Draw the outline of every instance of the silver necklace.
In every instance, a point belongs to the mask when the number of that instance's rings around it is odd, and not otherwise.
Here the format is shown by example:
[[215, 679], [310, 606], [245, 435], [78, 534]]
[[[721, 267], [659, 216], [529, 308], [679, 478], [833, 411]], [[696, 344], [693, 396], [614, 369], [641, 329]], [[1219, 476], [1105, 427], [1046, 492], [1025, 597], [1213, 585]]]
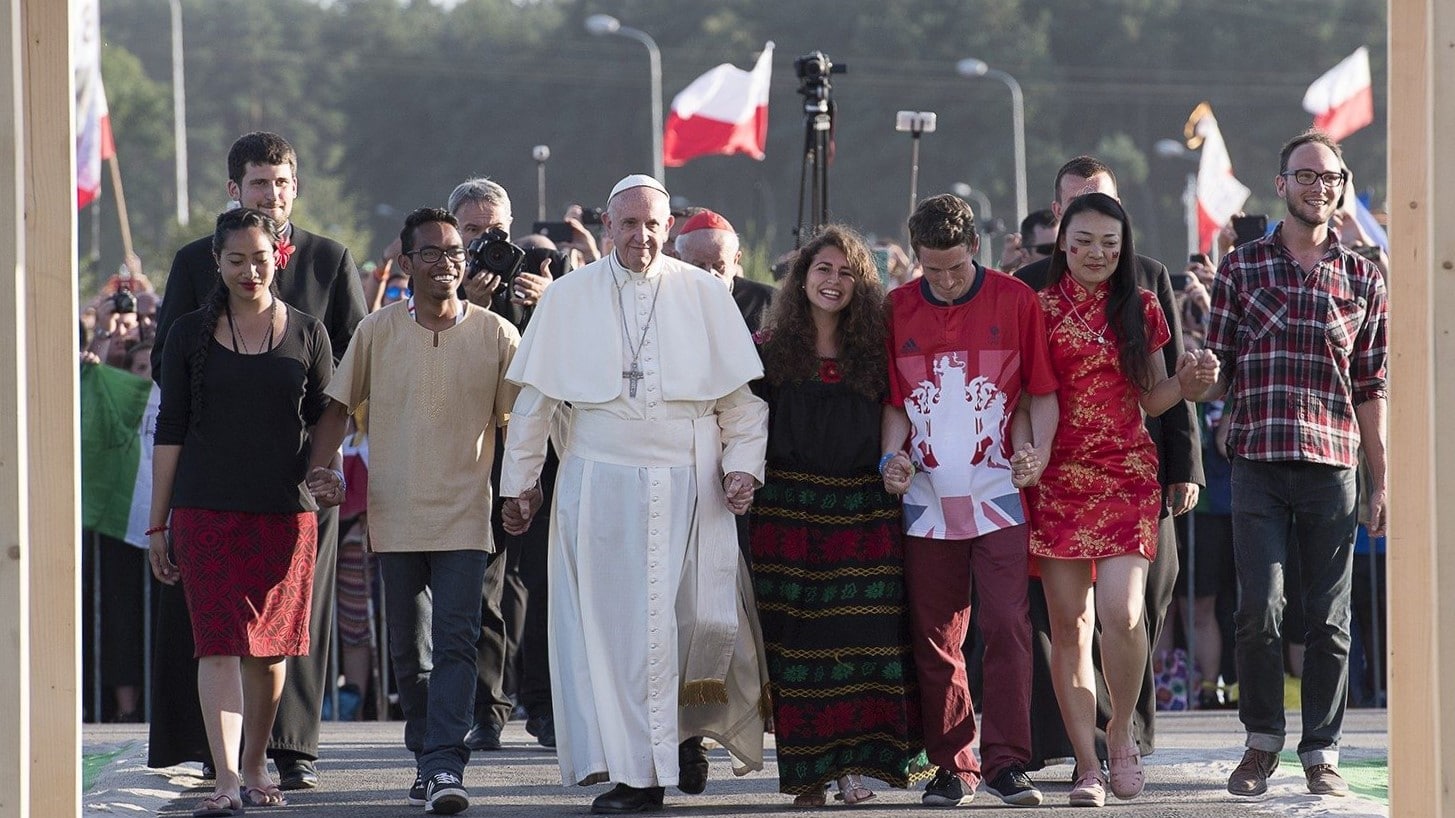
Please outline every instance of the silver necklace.
[[1069, 310], [1081, 325], [1090, 338], [1099, 345], [1104, 345], [1107, 343], [1105, 335], [1107, 327], [1103, 327], [1101, 331], [1093, 331], [1079, 309], [1075, 299], [1071, 295], [1070, 291], [1066, 287], [1064, 279], [1062, 285], [1063, 292], [1070, 303]]
[[630, 272], [626, 272], [622, 281], [617, 282], [614, 269], [612, 269], [613, 280], [618, 294], [617, 304], [620, 310], [623, 333], [632, 356], [630, 369], [622, 371], [621, 376], [629, 382], [629, 397], [636, 397], [639, 383], [645, 376], [639, 365], [640, 356], [645, 343], [646, 337], [654, 318], [663, 276], [658, 276], [648, 316], [641, 329], [639, 337], [634, 348], [626, 317], [626, 308], [620, 302], [623, 289], [630, 280]]

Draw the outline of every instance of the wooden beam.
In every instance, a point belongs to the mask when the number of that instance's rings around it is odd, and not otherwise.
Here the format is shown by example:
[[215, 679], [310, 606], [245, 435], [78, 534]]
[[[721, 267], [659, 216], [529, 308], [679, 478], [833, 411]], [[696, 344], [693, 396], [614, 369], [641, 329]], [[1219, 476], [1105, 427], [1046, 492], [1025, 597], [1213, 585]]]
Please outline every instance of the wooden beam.
[[74, 4], [52, 0], [22, 0], [24, 95], [22, 123], [25, 133], [25, 314], [29, 459], [28, 463], [30, 622], [30, 693], [31, 747], [30, 816], [80, 815], [81, 775], [79, 605], [78, 363], [76, 334], [77, 238], [72, 19]]
[[1455, 169], [1447, 150], [1455, 141], [1455, 43], [1455, 8], [1446, 0], [1391, 0], [1389, 7], [1389, 155], [1391, 247], [1391, 406], [1390, 489], [1392, 520], [1388, 557], [1391, 613], [1388, 663], [1390, 687], [1390, 814], [1395, 818], [1455, 818], [1455, 732], [1455, 699], [1448, 690], [1448, 680], [1455, 678], [1455, 594], [1448, 593], [1455, 576], [1455, 429], [1447, 415], [1455, 406], [1455, 374], [1448, 365], [1455, 357]]
[[22, 97], [20, 0], [0, 0], [0, 630], [0, 663], [6, 670], [0, 673], [0, 817], [17, 818], [28, 814], [30, 741], [29, 720], [29, 611], [27, 541], [27, 443], [25, 431], [24, 299], [23, 228], [23, 133], [20, 116]]

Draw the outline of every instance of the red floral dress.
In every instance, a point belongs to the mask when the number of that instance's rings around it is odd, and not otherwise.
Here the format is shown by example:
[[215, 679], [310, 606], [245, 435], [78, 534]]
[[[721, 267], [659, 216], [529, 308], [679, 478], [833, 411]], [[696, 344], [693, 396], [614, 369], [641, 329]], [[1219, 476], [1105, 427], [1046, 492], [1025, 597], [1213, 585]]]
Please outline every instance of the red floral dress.
[[[1037, 558], [1094, 559], [1136, 553], [1151, 561], [1155, 557], [1162, 498], [1156, 449], [1146, 429], [1137, 389], [1120, 368], [1115, 335], [1105, 316], [1108, 287], [1104, 284], [1091, 294], [1067, 277], [1039, 294], [1048, 332], [1052, 363], [1058, 380], [1060, 417], [1047, 466], [1037, 486], [1027, 489], [1031, 515], [1031, 552]], [[1152, 292], [1139, 290], [1147, 329], [1149, 352], [1156, 351], [1171, 340], [1167, 322]]]

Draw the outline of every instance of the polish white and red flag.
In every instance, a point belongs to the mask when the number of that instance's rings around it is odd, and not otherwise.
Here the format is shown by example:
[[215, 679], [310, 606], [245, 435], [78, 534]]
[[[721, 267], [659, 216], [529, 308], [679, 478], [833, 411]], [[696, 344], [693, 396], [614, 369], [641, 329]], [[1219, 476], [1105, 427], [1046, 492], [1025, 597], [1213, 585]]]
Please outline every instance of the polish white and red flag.
[[1374, 116], [1372, 84], [1367, 47], [1361, 47], [1316, 80], [1308, 89], [1303, 100], [1303, 108], [1314, 115], [1314, 126], [1336, 140], [1340, 140], [1373, 122]]
[[665, 166], [678, 167], [699, 156], [744, 154], [761, 161], [765, 156], [771, 64], [774, 45], [771, 41], [766, 44], [753, 69], [748, 72], [728, 63], [720, 64], [699, 77], [674, 97], [663, 137], [663, 162]]
[[1201, 147], [1196, 187], [1199, 247], [1205, 250], [1211, 247], [1219, 231], [1239, 212], [1252, 192], [1234, 177], [1231, 160], [1216, 120], [1208, 103], [1204, 102], [1199, 104], [1189, 119], [1185, 131], [1189, 147]]
[[77, 200], [78, 210], [94, 202], [100, 191], [102, 161], [116, 155], [109, 119], [109, 111], [102, 82], [100, 58], [99, 8], [97, 0], [73, 0], [80, 24], [77, 28], [74, 52]]

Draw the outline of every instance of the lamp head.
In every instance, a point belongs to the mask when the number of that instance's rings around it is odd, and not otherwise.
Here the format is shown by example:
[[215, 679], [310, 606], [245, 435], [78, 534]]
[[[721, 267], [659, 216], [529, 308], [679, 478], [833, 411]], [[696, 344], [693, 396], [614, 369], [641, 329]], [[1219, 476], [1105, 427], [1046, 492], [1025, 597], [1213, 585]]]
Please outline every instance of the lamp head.
[[586, 30], [594, 35], [604, 35], [616, 33], [621, 27], [620, 21], [611, 15], [601, 14], [595, 14], [588, 17], [585, 21]]
[[957, 62], [956, 67], [958, 73], [963, 76], [968, 77], [977, 77], [986, 75], [989, 70], [989, 66], [985, 61], [975, 58], [966, 58]]

